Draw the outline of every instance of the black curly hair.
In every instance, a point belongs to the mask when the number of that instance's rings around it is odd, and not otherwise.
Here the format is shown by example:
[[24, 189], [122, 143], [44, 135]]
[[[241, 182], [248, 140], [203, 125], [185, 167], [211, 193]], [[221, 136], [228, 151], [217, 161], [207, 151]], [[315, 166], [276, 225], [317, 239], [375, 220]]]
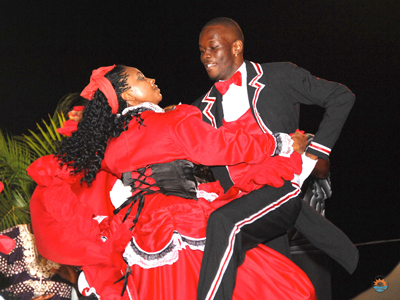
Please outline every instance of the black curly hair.
[[[56, 156], [59, 160], [61, 165], [66, 165], [73, 168], [74, 173], [83, 172], [84, 176], [81, 180], [81, 184], [85, 181], [90, 185], [95, 178], [103, 160], [108, 141], [114, 137], [118, 137], [123, 131], [127, 130], [127, 126], [133, 115], [119, 116], [112, 114], [112, 110], [108, 103], [106, 96], [98, 89], [94, 95], [93, 99], [89, 102], [84, 111], [83, 118], [78, 125], [78, 130], [72, 133], [72, 136], [63, 140], [60, 144]], [[111, 83], [115, 90], [118, 100], [118, 115], [127, 105], [126, 101], [122, 98], [121, 94], [130, 88], [127, 83], [126, 67], [118, 64], [115, 68], [108, 72], [105, 76]]]

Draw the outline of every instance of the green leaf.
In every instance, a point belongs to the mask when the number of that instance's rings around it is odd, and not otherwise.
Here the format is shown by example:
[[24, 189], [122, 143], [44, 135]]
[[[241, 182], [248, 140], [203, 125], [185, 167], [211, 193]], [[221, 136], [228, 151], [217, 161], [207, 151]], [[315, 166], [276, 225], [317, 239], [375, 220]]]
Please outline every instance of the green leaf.
[[[55, 152], [56, 150], [49, 137], [48, 132], [45, 132], [40, 125], [37, 124], [37, 126], [40, 131], [42, 135], [46, 141], [47, 142], [46, 149], [48, 149], [47, 152]], [[42, 123], [48, 128], [47, 123], [43, 120], [42, 119]], [[44, 142], [43, 140], [43, 144], [45, 144]], [[39, 142], [41, 142], [40, 140]]]

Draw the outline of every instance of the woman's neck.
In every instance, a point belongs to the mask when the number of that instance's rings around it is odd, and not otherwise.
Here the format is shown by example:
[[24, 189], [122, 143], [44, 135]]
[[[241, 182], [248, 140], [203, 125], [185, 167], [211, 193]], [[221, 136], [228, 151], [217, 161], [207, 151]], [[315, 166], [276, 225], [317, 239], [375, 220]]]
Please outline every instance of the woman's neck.
[[150, 102], [144, 102], [140, 104], [135, 106], [131, 106], [126, 108], [122, 111], [122, 115], [124, 115], [131, 111], [138, 110], [143, 110], [141, 111], [150, 110], [160, 113], [166, 112], [163, 109], [157, 105]]

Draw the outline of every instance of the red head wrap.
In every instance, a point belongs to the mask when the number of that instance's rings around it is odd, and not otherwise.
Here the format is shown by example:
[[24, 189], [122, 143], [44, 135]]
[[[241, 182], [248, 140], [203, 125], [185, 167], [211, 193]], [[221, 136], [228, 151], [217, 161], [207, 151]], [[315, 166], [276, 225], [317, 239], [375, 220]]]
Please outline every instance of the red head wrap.
[[95, 70], [94, 69], [90, 78], [90, 82], [81, 93], [80, 95], [85, 98], [89, 100], [93, 98], [96, 91], [100, 89], [106, 97], [108, 101], [108, 103], [112, 109], [112, 114], [116, 114], [118, 110], [118, 101], [116, 93], [111, 83], [108, 79], [103, 76], [115, 67], [114, 65], [106, 67], [101, 67]]

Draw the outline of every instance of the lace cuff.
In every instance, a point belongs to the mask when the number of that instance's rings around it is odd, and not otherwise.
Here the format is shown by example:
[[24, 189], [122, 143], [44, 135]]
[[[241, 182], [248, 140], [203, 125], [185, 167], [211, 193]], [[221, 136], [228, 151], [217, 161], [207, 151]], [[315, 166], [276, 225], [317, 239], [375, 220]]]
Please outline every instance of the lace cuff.
[[274, 153], [273, 156], [277, 155], [285, 157], [290, 157], [290, 156], [293, 152], [293, 148], [292, 146], [294, 142], [288, 134], [282, 133], [274, 133], [273, 136], [275, 137], [276, 143], [276, 148]]
[[123, 256], [129, 266], [136, 265], [140, 266], [141, 268], [148, 269], [174, 264], [179, 258], [179, 252], [186, 249], [186, 247], [192, 250], [197, 250], [204, 251], [206, 239], [204, 238], [195, 238], [183, 236], [178, 231], [174, 231], [170, 241], [164, 248], [158, 251], [148, 252], [140, 248], [136, 242], [134, 236], [126, 247]]

